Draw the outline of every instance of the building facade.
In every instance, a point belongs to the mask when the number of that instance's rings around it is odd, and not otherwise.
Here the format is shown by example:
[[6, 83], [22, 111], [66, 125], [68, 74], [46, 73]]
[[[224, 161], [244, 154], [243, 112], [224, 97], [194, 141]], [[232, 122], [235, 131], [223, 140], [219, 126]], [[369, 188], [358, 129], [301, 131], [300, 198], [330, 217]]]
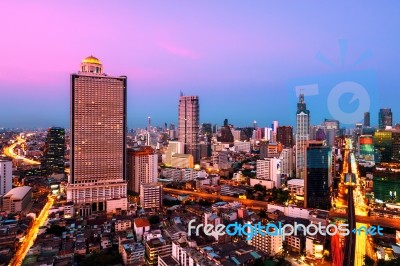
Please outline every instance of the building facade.
[[67, 188], [67, 199], [74, 202], [81, 217], [89, 214], [93, 211], [102, 211], [113, 212], [117, 209], [127, 209], [127, 184], [125, 179], [126, 165], [126, 146], [127, 78], [123, 76], [119, 77], [106, 76], [103, 72], [103, 66], [97, 58], [91, 56], [83, 59], [79, 73], [71, 75], [71, 172]]
[[149, 184], [141, 184], [140, 195], [140, 202], [141, 206], [145, 209], [148, 208], [152, 208], [159, 209], [162, 207], [163, 203], [163, 194], [162, 185], [156, 183], [153, 183]]
[[296, 177], [304, 179], [306, 175], [306, 161], [307, 141], [309, 140], [310, 128], [310, 112], [307, 108], [304, 98], [304, 94], [299, 94], [299, 101], [297, 105], [296, 122], [296, 147], [295, 151], [296, 161], [295, 168], [296, 166]]
[[64, 173], [65, 153], [65, 129], [57, 127], [52, 127], [47, 130], [46, 142], [44, 148], [44, 153], [43, 158], [42, 167], [46, 168], [48, 173]]
[[178, 115], [178, 140], [183, 143], [184, 143], [185, 147], [184, 152], [187, 154], [192, 154], [195, 162], [199, 162], [199, 150], [198, 146], [199, 142], [198, 140], [199, 128], [199, 96], [187, 96], [181, 95], [179, 100]]
[[12, 188], [12, 161], [4, 160], [0, 160], [0, 196], [2, 196], [8, 193]]
[[379, 129], [384, 129], [388, 126], [392, 127], [392, 113], [391, 108], [381, 108], [378, 115], [379, 117], [378, 126], [379, 124]]
[[332, 182], [332, 151], [330, 147], [324, 146], [323, 147], [322, 142], [314, 141], [316, 142], [310, 142], [307, 148], [307, 167], [306, 176], [304, 184], [305, 190], [305, 208], [313, 208], [327, 210], [330, 208], [330, 189]]
[[293, 128], [290, 126], [279, 126], [277, 129], [277, 138], [276, 136], [277, 142], [278, 142], [282, 144], [285, 148], [292, 148], [293, 146]]
[[140, 185], [143, 184], [156, 182], [158, 177], [158, 157], [153, 148], [149, 146], [141, 146], [128, 149], [127, 156], [127, 162], [128, 160], [127, 168], [127, 172], [128, 190], [135, 192], [140, 193]]

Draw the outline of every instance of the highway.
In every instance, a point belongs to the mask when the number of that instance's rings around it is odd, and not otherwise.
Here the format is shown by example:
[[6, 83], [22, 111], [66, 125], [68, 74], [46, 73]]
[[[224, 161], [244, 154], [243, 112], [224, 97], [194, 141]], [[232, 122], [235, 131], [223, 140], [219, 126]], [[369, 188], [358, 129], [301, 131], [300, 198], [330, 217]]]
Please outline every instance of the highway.
[[25, 142], [25, 139], [20, 138], [22, 137], [17, 137], [16, 142], [13, 144], [3, 149], [3, 152], [5, 155], [14, 159], [22, 160], [24, 163], [32, 165], [40, 165], [40, 162], [33, 160], [27, 158], [22, 156], [17, 155], [14, 151], [17, 145], [20, 145]]
[[209, 199], [211, 200], [220, 199], [227, 202], [234, 202], [232, 201], [240, 202], [248, 207], [256, 209], [265, 209], [268, 207], [268, 203], [263, 201], [252, 200], [246, 199], [241, 199], [234, 197], [218, 195], [211, 194], [199, 192], [197, 192], [182, 190], [167, 188], [163, 187], [163, 191], [167, 193], [179, 195], [190, 195], [202, 198], [203, 199]]
[[53, 205], [55, 198], [55, 197], [48, 196], [48, 201], [47, 201], [44, 207], [39, 215], [34, 221], [31, 227], [27, 233], [24, 237], [19, 247], [11, 261], [10, 260], [9, 266], [17, 266], [22, 265], [22, 263], [29, 250], [35, 242], [37, 235], [39, 231], [39, 227], [43, 226], [47, 220], [48, 216], [48, 213], [50, 209]]

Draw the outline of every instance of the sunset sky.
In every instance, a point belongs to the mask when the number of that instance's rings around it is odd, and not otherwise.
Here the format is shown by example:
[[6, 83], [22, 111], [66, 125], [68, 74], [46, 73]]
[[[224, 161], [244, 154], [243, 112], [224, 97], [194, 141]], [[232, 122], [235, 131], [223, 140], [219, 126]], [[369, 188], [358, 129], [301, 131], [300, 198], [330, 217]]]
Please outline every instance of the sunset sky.
[[[400, 3], [393, 1], [371, 3], [339, 1], [295, 1], [289, 2], [263, 1], [35, 1], [4, 1], [0, 3], [0, 127], [41, 127], [58, 126], [69, 127], [69, 74], [76, 72], [82, 59], [92, 54], [101, 60], [107, 75], [128, 75], [128, 127], [145, 127], [149, 115], [156, 126], [165, 122], [176, 124], [179, 93], [198, 95], [200, 99], [200, 121], [223, 124], [223, 118], [228, 118], [230, 123], [239, 126], [251, 125], [254, 119], [262, 126], [270, 124], [272, 120], [279, 120], [280, 124], [293, 124], [296, 98], [293, 86], [302, 82], [333, 85], [343, 79], [369, 79], [371, 72], [376, 78], [376, 84], [369, 80], [364, 85], [371, 94], [371, 124], [377, 124], [378, 107], [392, 107], [395, 122], [400, 122], [400, 18]], [[306, 97], [313, 124], [318, 124], [325, 118], [331, 118], [324, 99], [310, 99]], [[345, 96], [342, 104], [354, 105], [350, 97]]]

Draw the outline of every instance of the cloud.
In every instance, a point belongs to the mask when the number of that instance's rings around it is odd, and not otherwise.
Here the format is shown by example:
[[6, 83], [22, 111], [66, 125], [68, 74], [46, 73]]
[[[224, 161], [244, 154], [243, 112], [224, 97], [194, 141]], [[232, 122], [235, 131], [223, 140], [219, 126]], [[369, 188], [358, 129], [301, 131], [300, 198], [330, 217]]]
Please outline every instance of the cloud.
[[183, 47], [179, 47], [175, 45], [170, 43], [163, 42], [159, 44], [159, 46], [168, 52], [174, 55], [181, 57], [190, 59], [195, 60], [200, 58], [199, 54], [198, 54], [195, 52]]

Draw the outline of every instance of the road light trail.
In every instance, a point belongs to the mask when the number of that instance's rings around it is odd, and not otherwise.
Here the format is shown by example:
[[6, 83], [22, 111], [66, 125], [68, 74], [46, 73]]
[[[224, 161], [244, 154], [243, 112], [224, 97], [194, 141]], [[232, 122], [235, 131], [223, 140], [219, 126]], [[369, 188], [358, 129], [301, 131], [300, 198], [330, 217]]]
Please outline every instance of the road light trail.
[[24, 238], [17, 251], [12, 259], [9, 264], [9, 266], [17, 266], [22, 265], [22, 263], [30, 248], [31, 248], [35, 241], [39, 231], [39, 228], [44, 225], [47, 220], [48, 216], [48, 213], [50, 209], [53, 205], [55, 198], [56, 197], [50, 196], [49, 196], [47, 201], [41, 212], [38, 217], [34, 220], [32, 225], [31, 227]]

